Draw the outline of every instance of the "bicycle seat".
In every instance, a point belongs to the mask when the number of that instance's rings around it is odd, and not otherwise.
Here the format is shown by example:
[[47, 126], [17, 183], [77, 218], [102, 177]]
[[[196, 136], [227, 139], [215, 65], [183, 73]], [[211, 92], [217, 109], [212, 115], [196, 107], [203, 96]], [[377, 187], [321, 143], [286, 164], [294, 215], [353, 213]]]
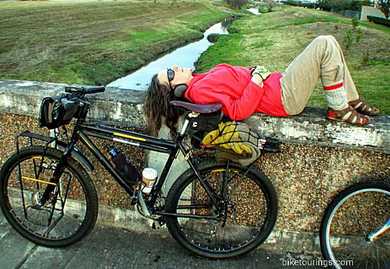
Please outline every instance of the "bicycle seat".
[[222, 105], [218, 103], [212, 104], [195, 104], [187, 102], [181, 101], [170, 101], [170, 104], [174, 106], [179, 107], [186, 109], [190, 111], [196, 112], [204, 114], [211, 113], [218, 111], [222, 108]]

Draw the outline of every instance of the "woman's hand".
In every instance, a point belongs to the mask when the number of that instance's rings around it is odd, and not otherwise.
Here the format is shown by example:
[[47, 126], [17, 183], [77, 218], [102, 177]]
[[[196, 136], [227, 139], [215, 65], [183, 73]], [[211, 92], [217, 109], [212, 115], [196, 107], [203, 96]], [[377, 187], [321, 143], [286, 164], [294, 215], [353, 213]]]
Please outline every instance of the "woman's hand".
[[261, 87], [263, 87], [263, 80], [261, 76], [258, 74], [256, 73], [252, 75], [252, 77], [251, 81], [260, 86]]
[[263, 82], [271, 73], [263, 66], [255, 66], [254, 69], [253, 68], [251, 72], [252, 76], [252, 81], [261, 87], [263, 86]]

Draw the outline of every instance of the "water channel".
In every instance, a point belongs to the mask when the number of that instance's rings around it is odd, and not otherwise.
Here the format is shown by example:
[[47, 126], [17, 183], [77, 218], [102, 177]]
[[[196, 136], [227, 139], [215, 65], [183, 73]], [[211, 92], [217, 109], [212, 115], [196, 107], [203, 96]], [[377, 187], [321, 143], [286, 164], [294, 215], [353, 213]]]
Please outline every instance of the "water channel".
[[196, 61], [205, 50], [213, 44], [209, 40], [208, 42], [207, 36], [211, 34], [228, 34], [226, 22], [222, 23], [218, 23], [207, 29], [204, 33], [203, 39], [186, 45], [177, 49], [146, 65], [134, 72], [126, 76], [116, 80], [108, 84], [107, 87], [112, 87], [142, 91], [146, 90], [153, 75], [162, 69], [170, 67], [175, 64], [179, 66], [193, 68]]

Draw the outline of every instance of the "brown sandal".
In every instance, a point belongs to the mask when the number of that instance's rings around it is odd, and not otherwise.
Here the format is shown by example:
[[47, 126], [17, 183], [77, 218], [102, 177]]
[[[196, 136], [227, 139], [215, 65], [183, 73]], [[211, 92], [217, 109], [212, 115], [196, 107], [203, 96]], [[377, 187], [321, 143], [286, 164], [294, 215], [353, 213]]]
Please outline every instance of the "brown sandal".
[[349, 102], [349, 105], [353, 107], [357, 112], [364, 115], [373, 116], [377, 116], [380, 112], [381, 111], [377, 108], [373, 106], [370, 106], [362, 100], [361, 99], [357, 99], [357, 100]]
[[369, 122], [369, 118], [357, 112], [353, 107], [349, 106], [345, 109], [341, 110], [334, 110], [330, 108], [328, 108], [327, 114], [327, 118], [330, 120], [346, 122], [352, 124], [352, 125], [361, 126], [367, 125]]

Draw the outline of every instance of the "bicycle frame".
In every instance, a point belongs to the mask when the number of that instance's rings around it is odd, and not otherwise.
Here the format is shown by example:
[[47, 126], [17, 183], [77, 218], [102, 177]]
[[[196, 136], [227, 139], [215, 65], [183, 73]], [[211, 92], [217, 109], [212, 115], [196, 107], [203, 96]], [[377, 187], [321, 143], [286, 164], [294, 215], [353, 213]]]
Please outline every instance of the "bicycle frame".
[[[63, 156], [59, 163], [66, 163], [66, 158], [70, 156], [76, 143], [80, 141], [89, 149], [103, 166], [124, 189], [131, 196], [133, 192], [132, 186], [123, 179], [110, 162], [90, 139], [91, 136], [99, 139], [108, 140], [145, 149], [169, 154], [168, 159], [157, 182], [154, 186], [146, 202], [150, 213], [159, 215], [182, 216], [184, 214], [178, 214], [155, 210], [155, 204], [174, 160], [179, 151], [183, 153], [188, 163], [193, 170], [200, 183], [203, 187], [213, 203], [218, 204], [217, 194], [213, 190], [207, 181], [203, 180], [190, 156], [190, 150], [186, 150], [183, 141], [189, 122], [187, 117], [180, 133], [177, 137], [176, 141], [162, 139], [132, 131], [128, 131], [103, 125], [85, 123], [83, 118], [77, 120], [71, 139], [66, 148]], [[52, 181], [56, 182], [60, 176], [63, 169], [63, 165], [59, 165], [54, 173]], [[55, 188], [50, 184], [46, 189], [42, 197], [41, 204], [45, 203], [49, 193]], [[190, 116], [197, 116], [197, 113], [189, 113]], [[198, 216], [185, 215], [187, 217], [196, 217]]]
[[179, 149], [177, 144], [172, 141], [167, 141], [131, 131], [127, 131], [107, 126], [98, 126], [87, 124], [80, 124], [75, 132], [75, 139], [81, 141], [90, 150], [103, 166], [113, 177], [126, 191], [130, 196], [132, 192], [132, 187], [123, 179], [113, 166], [90, 139], [89, 137], [96, 137], [104, 140], [108, 140], [133, 146], [164, 153], [168, 153], [169, 155], [168, 159], [161, 174], [160, 179], [154, 187], [151, 193], [150, 205], [154, 204], [157, 198], [156, 192], [160, 191], [175, 157]]

